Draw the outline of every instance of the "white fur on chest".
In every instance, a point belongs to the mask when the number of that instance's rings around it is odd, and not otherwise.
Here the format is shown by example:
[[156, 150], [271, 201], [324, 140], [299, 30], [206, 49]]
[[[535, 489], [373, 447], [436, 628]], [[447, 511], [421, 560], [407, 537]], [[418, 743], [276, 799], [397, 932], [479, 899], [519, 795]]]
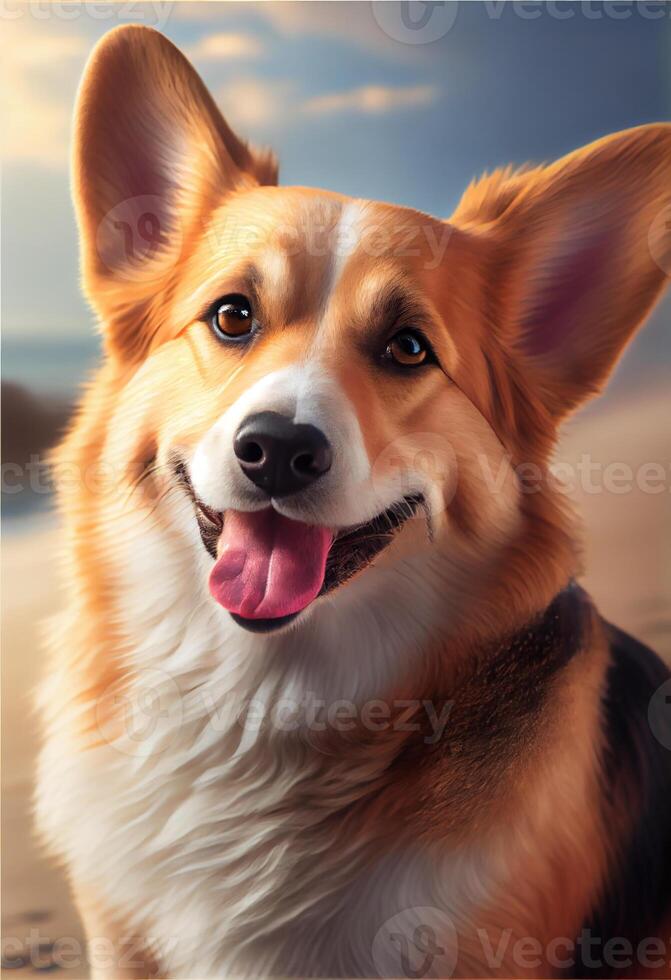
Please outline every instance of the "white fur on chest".
[[[339, 815], [358, 800], [388, 763], [374, 754], [355, 771], [306, 747], [305, 742], [272, 729], [244, 728], [239, 717], [250, 697], [259, 706], [282, 697], [348, 698], [358, 703], [389, 687], [407, 667], [407, 650], [417, 650], [419, 624], [432, 622], [431, 594], [409, 563], [400, 575], [373, 570], [336, 611], [325, 604], [299, 636], [291, 634], [264, 641], [244, 633], [206, 596], [207, 559], [186, 514], [175, 536], [132, 524], [142, 516], [129, 517], [125, 535], [116, 524], [117, 539], [136, 542], [119, 567], [119, 617], [133, 642], [128, 653], [135, 675], [124, 732], [110, 737], [102, 724], [102, 745], [83, 751], [66, 723], [49, 734], [41, 761], [38, 804], [41, 828], [70, 865], [75, 879], [85, 883], [153, 943], [170, 976], [279, 973], [305, 975], [375, 975], [374, 938], [386, 920], [410, 907], [437, 907], [459, 917], [476, 895], [481, 899], [488, 875], [462, 856], [429, 854], [407, 846], [397, 853], [378, 854], [378, 826], [348, 838], [337, 835]], [[380, 631], [381, 609], [377, 604], [399, 612], [386, 635]]]
[[[49, 806], [67, 801], [67, 810], [52, 813], [51, 835], [65, 852], [75, 876], [122, 913], [124, 922], [156, 952], [169, 977], [259, 976], [268, 974], [302, 976], [375, 976], [380, 971], [379, 936], [385, 925], [399, 916], [408, 940], [412, 941], [412, 915], [431, 908], [448, 923], [447, 940], [475, 906], [484, 901], [495, 876], [479, 857], [407, 846], [378, 855], [376, 826], [349, 843], [334, 839], [336, 826], [324, 818], [317, 796], [308, 804], [302, 784], [306, 771], [277, 760], [272, 766], [253, 753], [236, 767], [211, 748], [197, 762], [174, 751], [153, 759], [121, 759], [111, 745], [82, 755], [65, 772], [57, 766], [68, 750], [55, 739], [43, 755], [42, 793], [49, 796]], [[356, 797], [358, 789], [341, 783], [336, 792]], [[333, 795], [337, 788], [328, 786], [323, 796]]]

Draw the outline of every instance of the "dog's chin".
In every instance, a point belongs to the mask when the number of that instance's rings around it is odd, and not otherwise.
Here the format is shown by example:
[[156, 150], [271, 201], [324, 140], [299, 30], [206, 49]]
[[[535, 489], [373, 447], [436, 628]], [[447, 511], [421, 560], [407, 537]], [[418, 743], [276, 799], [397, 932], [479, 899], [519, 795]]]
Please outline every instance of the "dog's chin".
[[[413, 494], [402, 498], [372, 519], [361, 524], [336, 530], [333, 540], [328, 552], [322, 585], [315, 599], [301, 610], [273, 618], [246, 617], [234, 612], [228, 612], [235, 623], [250, 632], [267, 634], [280, 631], [303, 619], [306, 610], [325, 596], [330, 595], [371, 566], [375, 560], [392, 542], [404, 526], [425, 505], [422, 494]], [[182, 465], [176, 468], [176, 474], [191, 498], [202, 543], [207, 552], [216, 560], [218, 543], [224, 528], [226, 513], [213, 510], [202, 502], [196, 494], [185, 467]]]

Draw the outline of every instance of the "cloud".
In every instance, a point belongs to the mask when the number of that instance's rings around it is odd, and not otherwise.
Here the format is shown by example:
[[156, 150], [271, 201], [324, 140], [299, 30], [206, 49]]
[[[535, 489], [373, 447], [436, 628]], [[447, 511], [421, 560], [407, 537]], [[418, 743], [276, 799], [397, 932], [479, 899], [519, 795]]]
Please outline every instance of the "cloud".
[[293, 37], [298, 35], [338, 37], [364, 47], [378, 41], [379, 28], [370, 14], [367, 4], [354, 4], [349, 2], [309, 3], [291, 0], [281, 0], [277, 2], [271, 1], [255, 5], [255, 13], [269, 23], [282, 36]]
[[398, 109], [427, 105], [436, 100], [437, 88], [431, 85], [420, 85], [401, 87], [377, 85], [369, 85], [347, 91], [332, 93], [314, 97], [303, 103], [303, 111], [310, 114], [333, 114], [343, 112], [352, 112], [362, 114], [382, 114]]
[[278, 79], [264, 80], [249, 77], [230, 80], [216, 92], [216, 99], [227, 119], [235, 129], [241, 129], [243, 137], [245, 127], [256, 128], [279, 122], [295, 102], [293, 82]]
[[428, 105], [437, 98], [438, 89], [431, 85], [397, 86], [369, 85], [342, 92], [338, 92], [302, 99], [294, 82], [284, 79], [263, 80], [257, 77], [245, 77], [230, 80], [216, 91], [217, 102], [231, 125], [244, 136], [249, 129], [252, 135], [265, 139], [267, 130], [296, 119], [302, 114], [310, 116], [350, 113], [364, 115], [379, 115], [403, 109]]
[[21, 162], [36, 162], [44, 166], [62, 168], [67, 165], [71, 108], [71, 93], [75, 87], [90, 45], [86, 38], [75, 35], [51, 35], [27, 30], [23, 24], [16, 22], [8, 26], [9, 37], [5, 38], [3, 49], [1, 112], [4, 121], [3, 134], [3, 159], [6, 163]]
[[263, 51], [263, 46], [259, 40], [251, 35], [242, 33], [223, 32], [208, 35], [201, 38], [197, 43], [186, 49], [186, 54], [196, 61], [214, 61], [244, 58], [257, 58]]

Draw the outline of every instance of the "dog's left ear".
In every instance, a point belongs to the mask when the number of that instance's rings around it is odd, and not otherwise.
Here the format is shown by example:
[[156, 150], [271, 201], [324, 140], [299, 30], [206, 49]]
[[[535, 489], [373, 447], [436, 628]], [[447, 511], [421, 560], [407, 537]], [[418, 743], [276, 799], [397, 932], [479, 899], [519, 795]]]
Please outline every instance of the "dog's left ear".
[[501, 330], [501, 340], [554, 419], [558, 421], [604, 383], [622, 349], [651, 308], [671, 274], [671, 124], [641, 127], [610, 136], [575, 152], [551, 166], [499, 179], [494, 201], [476, 187], [470, 191], [474, 214], [494, 208], [493, 219], [479, 230], [491, 241], [489, 284], [492, 290], [492, 307]]

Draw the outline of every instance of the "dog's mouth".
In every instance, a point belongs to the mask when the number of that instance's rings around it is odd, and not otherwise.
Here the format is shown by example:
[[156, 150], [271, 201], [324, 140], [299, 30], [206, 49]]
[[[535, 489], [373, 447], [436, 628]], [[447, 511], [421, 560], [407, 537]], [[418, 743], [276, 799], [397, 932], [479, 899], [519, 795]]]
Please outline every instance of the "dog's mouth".
[[367, 567], [391, 542], [406, 522], [415, 515], [424, 502], [420, 494], [409, 495], [366, 523], [354, 527], [335, 530], [290, 519], [271, 508], [247, 512], [236, 511], [218, 512], [205, 505], [196, 495], [184, 464], [180, 462], [175, 472], [192, 500], [203, 545], [215, 560], [209, 583], [211, 594], [230, 614], [238, 624], [253, 632], [270, 632], [290, 623], [317, 598], [329, 594]]

